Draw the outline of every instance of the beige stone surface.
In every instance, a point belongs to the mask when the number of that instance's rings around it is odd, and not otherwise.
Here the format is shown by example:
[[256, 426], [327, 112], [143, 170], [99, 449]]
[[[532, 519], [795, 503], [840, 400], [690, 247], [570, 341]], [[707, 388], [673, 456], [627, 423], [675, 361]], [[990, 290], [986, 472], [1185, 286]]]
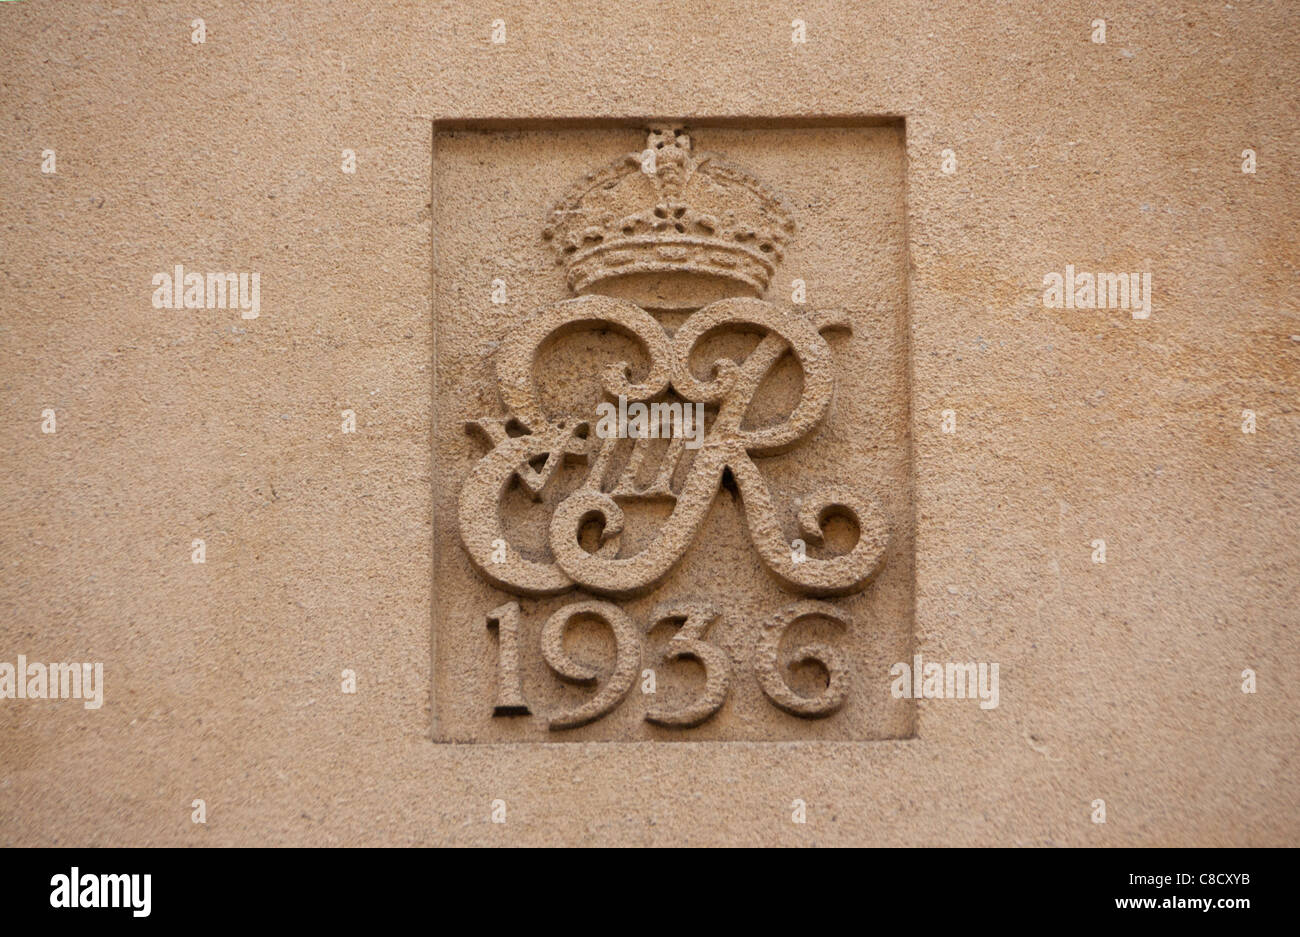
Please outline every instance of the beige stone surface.
[[[0, 309], [0, 565], [0, 660], [103, 661], [106, 703], [94, 712], [73, 701], [0, 700], [0, 844], [879, 844], [1060, 845], [1295, 844], [1300, 825], [1296, 616], [1300, 327], [1295, 300], [1298, 17], [1291, 3], [1013, 3], [325, 4], [60, 4], [0, 3]], [[798, 119], [904, 119], [916, 648], [927, 660], [1000, 662], [1001, 705], [920, 700], [909, 740], [663, 743], [659, 741], [445, 745], [432, 738], [436, 503], [460, 482], [434, 467], [434, 298], [437, 288], [434, 120], [548, 133], [584, 122], [729, 124], [735, 133]], [[180, 262], [190, 269], [261, 272], [261, 313], [153, 309], [151, 276]], [[1043, 275], [1078, 270], [1152, 272], [1152, 314], [1043, 307]], [[533, 205], [522, 233], [556, 194], [529, 187], [503, 204]], [[482, 230], [480, 263], [524, 249]], [[340, 693], [341, 669], [357, 671], [359, 692]], [[206, 538], [207, 563], [189, 562], [192, 538]], [[356, 411], [357, 434], [340, 434], [341, 410]], [[356, 150], [357, 174], [339, 172], [343, 148]], [[1107, 18], [1107, 43], [1088, 41], [1096, 17]], [[1258, 672], [1258, 693], [1240, 692], [1244, 668]], [[190, 43], [193, 17], [205, 17], [206, 43]], [[1240, 172], [1243, 148], [1259, 154], [1256, 174]], [[190, 822], [193, 799], [207, 801], [207, 824]], [[56, 409], [58, 432], [40, 432], [43, 409]], [[57, 151], [57, 174], [40, 173], [44, 149]], [[878, 217], [845, 236], [872, 242]], [[957, 433], [940, 433], [942, 410], [956, 411]], [[793, 18], [807, 22], [807, 43], [791, 43]], [[1107, 823], [1090, 822], [1093, 800], [1106, 800]], [[1257, 433], [1241, 433], [1242, 409], [1257, 414]], [[791, 823], [793, 800], [807, 802], [807, 823]], [[506, 43], [489, 42], [494, 19], [506, 21]], [[489, 822], [496, 799], [507, 802], [507, 823]], [[1090, 561], [1095, 538], [1107, 542], [1106, 564]], [[939, 171], [949, 147], [958, 171]]]

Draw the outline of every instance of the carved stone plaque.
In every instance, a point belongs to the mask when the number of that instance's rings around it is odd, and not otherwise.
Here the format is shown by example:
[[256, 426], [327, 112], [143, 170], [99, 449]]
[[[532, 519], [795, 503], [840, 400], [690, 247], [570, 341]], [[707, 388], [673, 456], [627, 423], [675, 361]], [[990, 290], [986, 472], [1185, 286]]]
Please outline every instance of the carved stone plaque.
[[651, 123], [640, 126], [539, 129], [439, 128], [434, 150], [435, 498], [436, 577], [433, 616], [433, 735], [438, 741], [677, 741], [901, 738], [912, 735], [912, 703], [890, 696], [890, 666], [911, 658], [913, 569], [903, 135], [901, 125], [747, 127]]

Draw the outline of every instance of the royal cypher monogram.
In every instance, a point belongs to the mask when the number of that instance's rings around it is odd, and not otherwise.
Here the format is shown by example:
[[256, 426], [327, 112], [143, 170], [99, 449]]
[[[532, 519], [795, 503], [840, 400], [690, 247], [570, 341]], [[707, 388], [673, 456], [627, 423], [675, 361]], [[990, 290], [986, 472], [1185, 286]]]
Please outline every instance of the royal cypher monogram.
[[[465, 479], [458, 504], [459, 530], [465, 550], [482, 576], [503, 590], [523, 596], [551, 596], [575, 588], [613, 599], [645, 595], [664, 579], [690, 547], [727, 473], [734, 479], [750, 540], [769, 573], [787, 590], [805, 596], [838, 597], [863, 590], [881, 565], [889, 537], [888, 523], [874, 498], [847, 485], [832, 484], [797, 501], [794, 536], [787, 535], [756, 459], [792, 451], [820, 426], [834, 397], [833, 356], [823, 333], [849, 328], [846, 315], [784, 308], [760, 299], [796, 226], [781, 200], [749, 174], [707, 153], [692, 153], [690, 137], [678, 127], [652, 129], [645, 152], [631, 154], [588, 176], [557, 206], [544, 233], [578, 298], [557, 302], [536, 314], [505, 338], [497, 353], [496, 370], [505, 415], [470, 422], [491, 447]], [[610, 365], [599, 377], [606, 399], [650, 405], [674, 400], [704, 405], [709, 418], [703, 442], [687, 464], [681, 436], [670, 438], [656, 469], [650, 459], [651, 440], [598, 436], [594, 414], [588, 419], [554, 419], [545, 412], [532, 376], [539, 349], [552, 336], [590, 329], [617, 332], [637, 342], [649, 364], [637, 378], [626, 361]], [[562, 465], [586, 465], [584, 481], [556, 504], [549, 523], [549, 558], [527, 558], [510, 544], [499, 512], [503, 496], [516, 483], [537, 502]], [[796, 404], [775, 424], [747, 428], [743, 422], [767, 373], [790, 354], [802, 372], [802, 392]], [[671, 334], [650, 311], [628, 298], [600, 293], [613, 284], [634, 285], [648, 277], [673, 284], [677, 311], [693, 310]], [[649, 545], [627, 557], [620, 553], [625, 520], [622, 504], [641, 499], [669, 499], [672, 512]], [[614, 629], [623, 612], [609, 602], [578, 602], [544, 630], [548, 662], [562, 679], [578, 666], [557, 647], [566, 621], [579, 611], [598, 614]], [[848, 518], [859, 530], [853, 549], [839, 555], [813, 556], [791, 548], [795, 539], [821, 547], [824, 526], [834, 515]], [[724, 356], [703, 364], [694, 360], [703, 340], [734, 330], [763, 336], [742, 362]], [[829, 603], [804, 601], [776, 616], [782, 621], [819, 614], [844, 623], [843, 613]], [[767, 694], [782, 708], [800, 715], [826, 715], [782, 686]], [[702, 635], [708, 614], [694, 606], [695, 619], [684, 613], [676, 617]], [[584, 548], [581, 531], [594, 522], [603, 527], [594, 550]], [[527, 712], [526, 703], [512, 698], [496, 712]], [[629, 687], [635, 666], [609, 680]], [[591, 720], [560, 718], [551, 727], [567, 727]], [[632, 450], [620, 466], [615, 453]]]

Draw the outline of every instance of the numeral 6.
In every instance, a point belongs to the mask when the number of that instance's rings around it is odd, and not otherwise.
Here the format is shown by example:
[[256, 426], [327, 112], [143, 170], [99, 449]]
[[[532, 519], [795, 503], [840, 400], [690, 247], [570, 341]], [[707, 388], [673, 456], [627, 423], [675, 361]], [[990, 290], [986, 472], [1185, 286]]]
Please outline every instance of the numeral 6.
[[757, 648], [755, 667], [760, 687], [772, 703], [784, 711], [797, 716], [815, 718], [828, 716], [839, 710], [845, 701], [849, 687], [848, 667], [841, 654], [833, 648], [823, 643], [813, 643], [799, 647], [791, 657], [791, 665], [815, 661], [827, 670], [829, 677], [828, 687], [816, 697], [804, 697], [794, 692], [785, 681], [779, 665], [778, 655], [781, 639], [790, 626], [805, 619], [817, 617], [826, 618], [846, 628], [850, 625], [849, 617], [828, 602], [807, 600], [797, 602], [776, 614], [764, 626]]

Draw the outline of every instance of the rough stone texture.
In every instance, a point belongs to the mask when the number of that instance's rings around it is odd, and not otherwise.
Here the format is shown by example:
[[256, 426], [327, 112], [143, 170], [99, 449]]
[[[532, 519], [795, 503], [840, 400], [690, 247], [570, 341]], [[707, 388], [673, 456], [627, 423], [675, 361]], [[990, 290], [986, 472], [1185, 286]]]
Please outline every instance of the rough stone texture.
[[[0, 659], [103, 660], [107, 702], [95, 713], [74, 702], [0, 700], [0, 843], [9, 844], [465, 843], [1288, 844], [1300, 828], [1296, 758], [1297, 454], [1296, 166], [1300, 24], [1290, 3], [1051, 3], [818, 3], [385, 5], [57, 4], [0, 4], [1, 385], [9, 417], [0, 428]], [[911, 740], [703, 744], [437, 745], [430, 738], [434, 494], [458, 483], [433, 467], [433, 121], [734, 120], [738, 131], [776, 118], [905, 117], [916, 558], [915, 648], [928, 659], [1001, 662], [1001, 706], [921, 700]], [[196, 270], [261, 271], [262, 317], [244, 322], [231, 310], [154, 310], [149, 278], [178, 262]], [[1044, 309], [1043, 274], [1078, 269], [1153, 272], [1154, 311], [1142, 322], [1119, 311]], [[483, 229], [482, 258], [513, 253]], [[189, 563], [190, 538], [207, 538], [207, 564]], [[359, 693], [339, 693], [341, 668], [358, 671]], [[39, 173], [42, 149], [58, 151], [58, 175]], [[193, 16], [206, 17], [207, 43], [189, 43]], [[339, 434], [342, 409], [357, 411], [358, 434]], [[1107, 44], [1090, 43], [1090, 22], [1107, 17]], [[339, 172], [341, 149], [357, 151], [357, 175]], [[1259, 693], [1239, 692], [1245, 667], [1258, 671]], [[1239, 172], [1245, 147], [1259, 153], [1258, 174]], [[44, 408], [58, 410], [58, 433], [39, 432]], [[191, 800], [207, 800], [208, 823], [191, 824]], [[790, 43], [792, 18], [807, 22], [808, 43]], [[1106, 539], [1107, 564], [1091, 563], [1091, 540]], [[1259, 415], [1256, 435], [1239, 431], [1245, 408]], [[494, 799], [508, 803], [506, 824], [488, 821]], [[956, 411], [957, 433], [939, 432], [942, 410]], [[488, 41], [495, 18], [507, 22], [507, 43]], [[793, 800], [807, 802], [807, 824], [790, 823]], [[1107, 824], [1089, 822], [1096, 798], [1107, 801]], [[939, 172], [944, 148], [956, 151], [957, 173]]]

